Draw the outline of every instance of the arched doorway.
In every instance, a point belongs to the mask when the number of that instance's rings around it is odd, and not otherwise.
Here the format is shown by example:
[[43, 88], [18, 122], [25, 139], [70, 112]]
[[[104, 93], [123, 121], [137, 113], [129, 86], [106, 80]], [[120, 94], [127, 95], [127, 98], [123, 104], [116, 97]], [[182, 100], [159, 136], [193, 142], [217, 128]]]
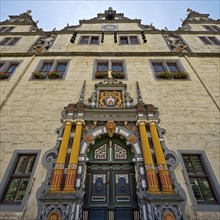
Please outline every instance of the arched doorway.
[[89, 162], [87, 163], [86, 184], [83, 212], [83, 220], [138, 220], [139, 216], [138, 205], [136, 193], [136, 187], [134, 163], [132, 161], [134, 155], [130, 146], [126, 146], [125, 140], [119, 137], [114, 137], [112, 138], [99, 136], [94, 145], [90, 147], [90, 151], [88, 153]]

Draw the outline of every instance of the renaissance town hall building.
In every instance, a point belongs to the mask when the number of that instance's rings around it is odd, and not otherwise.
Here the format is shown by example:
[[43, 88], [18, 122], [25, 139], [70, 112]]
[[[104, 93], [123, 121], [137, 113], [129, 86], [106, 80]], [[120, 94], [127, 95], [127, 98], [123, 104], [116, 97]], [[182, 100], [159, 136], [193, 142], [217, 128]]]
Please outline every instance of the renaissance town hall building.
[[188, 9], [188, 15], [176, 31], [166, 29], [160, 30], [151, 25], [142, 24], [141, 20], [128, 18], [109, 7], [108, 9], [89, 20], [81, 20], [74, 26], [68, 25], [61, 30], [45, 31], [39, 28], [28, 11], [22, 14], [11, 16], [0, 24], [0, 83], [1, 101], [0, 106], [1, 132], [0, 179], [0, 220], [7, 220], [174, 220], [215, 220], [220, 218], [219, 162], [220, 154], [219, 148], [220, 144], [219, 132], [220, 124], [219, 112], [220, 34], [220, 20], [215, 20], [204, 14]]

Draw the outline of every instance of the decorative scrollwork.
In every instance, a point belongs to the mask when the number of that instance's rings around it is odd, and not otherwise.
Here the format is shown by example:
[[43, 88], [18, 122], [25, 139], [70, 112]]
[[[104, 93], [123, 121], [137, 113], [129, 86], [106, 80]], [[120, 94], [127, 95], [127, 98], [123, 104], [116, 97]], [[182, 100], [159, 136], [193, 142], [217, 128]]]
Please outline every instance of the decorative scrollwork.
[[53, 149], [54, 150], [50, 150], [46, 152], [43, 158], [43, 161], [44, 165], [48, 166], [52, 165], [52, 164], [55, 160], [56, 156], [57, 158], [57, 152], [58, 154], [57, 150]]

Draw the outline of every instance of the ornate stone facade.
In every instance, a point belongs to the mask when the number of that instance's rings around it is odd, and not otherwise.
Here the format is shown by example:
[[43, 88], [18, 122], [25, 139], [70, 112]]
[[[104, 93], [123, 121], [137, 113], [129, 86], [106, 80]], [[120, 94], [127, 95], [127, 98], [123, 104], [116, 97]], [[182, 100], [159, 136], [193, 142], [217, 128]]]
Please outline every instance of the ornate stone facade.
[[[1, 45], [0, 77], [1, 89], [1, 164], [0, 219], [83, 220], [95, 219], [98, 215], [101, 219], [118, 220], [122, 214], [133, 220], [173, 219], [178, 220], [217, 219], [219, 215], [219, 135], [219, 87], [218, 83], [219, 63], [219, 20], [210, 19], [208, 15], [189, 10], [188, 15], [179, 29], [175, 31], [159, 30], [151, 25], [143, 25], [139, 19], [130, 19], [110, 8], [89, 20], [81, 20], [79, 25], [66, 27], [59, 31], [45, 32], [37, 27], [37, 22], [33, 21], [29, 11], [0, 23], [2, 32], [0, 39]], [[213, 194], [209, 194], [209, 200], [202, 201], [195, 192], [195, 174], [189, 173], [183, 155], [200, 157], [204, 167], [203, 178], [209, 181]], [[40, 157], [33, 166], [33, 171], [29, 174], [26, 189], [17, 181], [15, 188], [25, 192], [20, 201], [16, 200], [17, 195], [11, 184], [18, 174], [15, 169], [19, 156], [28, 154]], [[46, 73], [53, 71], [60, 73], [60, 78], [52, 78], [36, 79], [31, 77], [34, 71]], [[106, 75], [104, 79], [96, 78], [97, 73]], [[3, 31], [12, 26], [12, 33]], [[28, 178], [25, 173], [18, 178]], [[7, 46], [14, 39], [15, 45]], [[10, 74], [9, 78], [4, 78], [5, 73]]]

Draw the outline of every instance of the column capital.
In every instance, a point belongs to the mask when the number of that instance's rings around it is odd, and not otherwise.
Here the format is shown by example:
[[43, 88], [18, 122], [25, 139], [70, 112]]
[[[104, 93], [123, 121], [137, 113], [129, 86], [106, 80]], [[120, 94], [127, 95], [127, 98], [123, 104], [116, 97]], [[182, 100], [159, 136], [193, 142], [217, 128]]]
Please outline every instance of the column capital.
[[76, 124], [85, 125], [85, 121], [82, 119], [76, 119], [73, 121], [76, 125], [78, 125]]
[[144, 119], [141, 119], [136, 122], [136, 126], [142, 125], [146, 125], [148, 121]]
[[159, 123], [159, 121], [157, 120], [148, 120], [147, 123], [147, 125], [155, 125]]
[[69, 118], [63, 120], [64, 123], [69, 123], [73, 124], [74, 120], [72, 119], [67, 119]]

